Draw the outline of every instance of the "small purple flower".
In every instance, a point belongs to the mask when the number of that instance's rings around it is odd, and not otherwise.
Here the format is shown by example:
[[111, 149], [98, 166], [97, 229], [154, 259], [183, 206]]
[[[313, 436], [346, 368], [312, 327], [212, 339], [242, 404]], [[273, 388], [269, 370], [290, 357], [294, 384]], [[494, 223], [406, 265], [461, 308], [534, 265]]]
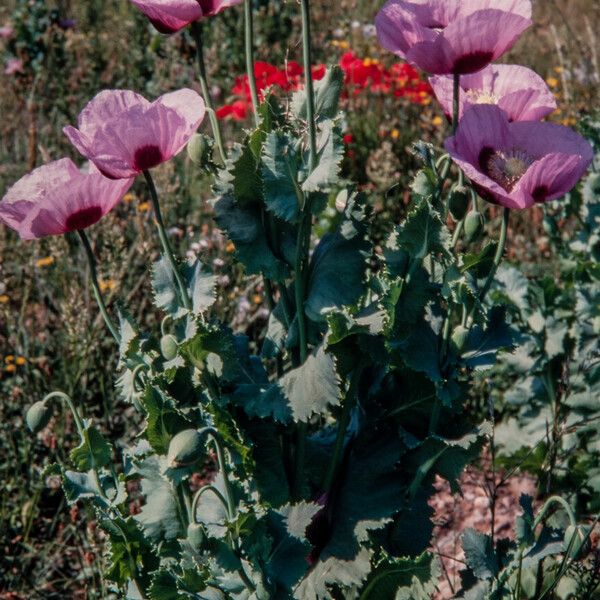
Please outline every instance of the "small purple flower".
[[106, 178], [92, 165], [87, 173], [82, 171], [69, 159], [65, 158], [45, 165], [34, 170], [20, 179], [9, 189], [0, 203], [0, 222], [17, 231], [20, 237], [25, 240], [54, 235], [58, 235], [87, 228], [97, 222], [117, 204], [133, 183], [133, 178], [116, 181]]
[[[529, 121], [540, 120], [555, 110], [557, 106], [554, 96], [543, 79], [532, 70], [518, 65], [491, 65], [476, 73], [462, 76], [460, 80], [461, 87], [459, 113], [461, 117], [469, 107], [479, 104], [495, 104], [505, 111], [510, 121]], [[453, 76], [432, 76], [429, 80], [434, 92], [446, 115], [450, 118], [453, 110]]]
[[160, 33], [169, 34], [175, 33], [189, 24], [200, 19], [218, 14], [224, 9], [242, 2], [244, 0], [130, 0], [137, 8], [141, 10]]
[[525, 30], [532, 24], [531, 17], [532, 11], [531, 0], [388, 0], [377, 16], [375, 21], [380, 42], [384, 47], [416, 66], [432, 74], [467, 74], [479, 71], [510, 49]]
[[526, 209], [537, 203], [545, 202], [562, 197], [573, 188], [593, 161], [593, 151], [589, 143], [575, 132], [564, 126], [543, 122], [509, 122], [505, 112], [496, 106], [478, 105], [468, 109], [460, 122], [455, 135], [447, 140], [445, 146], [453, 159], [471, 180], [482, 197], [494, 203], [513, 209]]
[[170, 159], [183, 149], [204, 118], [205, 106], [203, 99], [193, 90], [184, 89], [161, 96], [152, 103], [133, 91], [119, 90], [109, 90], [101, 92], [83, 109], [78, 119], [78, 128], [70, 126], [64, 128], [64, 133], [83, 156], [95, 163], [99, 170], [107, 176], [116, 179], [133, 177]]
[[5, 39], [10, 39], [14, 34], [14, 30], [13, 26], [9, 24], [6, 24], [0, 27], [0, 38]]
[[4, 71], [5, 75], [14, 75], [18, 73], [24, 73], [24, 65], [22, 59], [11, 57], [6, 62], [5, 70]]

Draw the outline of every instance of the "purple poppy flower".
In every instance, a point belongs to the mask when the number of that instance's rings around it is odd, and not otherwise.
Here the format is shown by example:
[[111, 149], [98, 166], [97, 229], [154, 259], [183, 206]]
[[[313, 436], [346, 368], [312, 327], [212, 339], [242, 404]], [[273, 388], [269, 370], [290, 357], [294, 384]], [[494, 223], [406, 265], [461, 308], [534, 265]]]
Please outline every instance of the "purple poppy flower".
[[202, 18], [212, 16], [231, 6], [239, 4], [244, 0], [130, 0], [133, 4], [143, 12], [160, 33], [169, 34], [174, 33], [191, 23]]
[[184, 89], [161, 96], [152, 103], [135, 92], [123, 90], [109, 90], [101, 92], [83, 109], [78, 119], [78, 128], [70, 126], [64, 128], [64, 133], [83, 156], [94, 162], [98, 169], [108, 177], [117, 179], [133, 177], [170, 159], [183, 149], [204, 118], [205, 106], [203, 99], [193, 90]]
[[[555, 110], [557, 106], [554, 96], [543, 79], [533, 71], [525, 67], [517, 65], [491, 65], [476, 73], [462, 76], [460, 80], [461, 91], [460, 96], [459, 113], [461, 117], [468, 108], [477, 104], [495, 104], [505, 111], [510, 121], [529, 121], [540, 120]], [[450, 118], [453, 110], [453, 76], [433, 76], [428, 79], [446, 115]]]
[[106, 178], [92, 165], [87, 173], [83, 172], [69, 159], [65, 158], [40, 167], [20, 179], [8, 190], [0, 204], [0, 222], [17, 231], [20, 237], [25, 240], [54, 235], [59, 235], [89, 227], [98, 221], [114, 207], [132, 185], [134, 179], [113, 180]]
[[468, 109], [459, 124], [455, 135], [447, 140], [445, 146], [450, 155], [471, 180], [482, 197], [492, 202], [509, 208], [522, 209], [528, 208], [536, 203], [549, 201], [563, 196], [575, 186], [593, 160], [593, 152], [589, 143], [575, 132], [564, 126], [543, 122], [509, 122], [505, 112], [496, 106], [478, 105]]
[[495, 60], [512, 47], [522, 33], [532, 24], [531, 17], [532, 11], [531, 0], [388, 0], [377, 16], [375, 21], [380, 42], [386, 48], [416, 66], [432, 74], [467, 74], [477, 72]]

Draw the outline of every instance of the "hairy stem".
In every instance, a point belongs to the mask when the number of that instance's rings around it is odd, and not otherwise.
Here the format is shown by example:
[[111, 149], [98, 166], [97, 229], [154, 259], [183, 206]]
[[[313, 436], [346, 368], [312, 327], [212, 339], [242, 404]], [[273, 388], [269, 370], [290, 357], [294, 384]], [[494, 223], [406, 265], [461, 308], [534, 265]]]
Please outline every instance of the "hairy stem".
[[255, 123], [258, 128], [260, 120], [258, 113], [259, 102], [254, 67], [254, 47], [253, 40], [254, 36], [253, 27], [253, 11], [252, 0], [244, 0], [245, 32], [245, 43], [246, 65], [247, 74], [252, 103]]
[[184, 283], [167, 236], [164, 223], [162, 217], [161, 211], [155, 184], [149, 171], [145, 169], [144, 175], [149, 189], [155, 217], [159, 238], [165, 255], [170, 265], [177, 283], [180, 293], [181, 299], [185, 308], [191, 311], [192, 305], [186, 287]]
[[90, 270], [92, 289], [99, 308], [107, 327], [118, 345], [120, 342], [120, 336], [117, 328], [111, 319], [101, 293], [97, 276], [96, 260], [89, 240], [84, 230], [78, 230], [78, 234], [85, 251]]
[[223, 143], [219, 122], [215, 112], [207, 77], [203, 43], [202, 28], [200, 22], [194, 21], [191, 25], [191, 29], [195, 42], [200, 84], [205, 103], [211, 124], [211, 126], [220, 157], [224, 164], [226, 159], [226, 154]]
[[500, 236], [492, 268], [488, 276], [480, 293], [480, 301], [483, 302], [493, 282], [498, 269], [504, 255], [506, 245], [508, 228], [510, 216], [510, 208], [504, 208], [503, 217]]

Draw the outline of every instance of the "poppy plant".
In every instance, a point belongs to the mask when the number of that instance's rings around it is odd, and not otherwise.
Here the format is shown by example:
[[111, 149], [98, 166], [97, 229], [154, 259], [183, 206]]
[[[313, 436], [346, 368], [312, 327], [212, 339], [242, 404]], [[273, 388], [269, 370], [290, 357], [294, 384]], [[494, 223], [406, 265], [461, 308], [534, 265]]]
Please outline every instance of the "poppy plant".
[[[491, 65], [476, 73], [463, 76], [460, 80], [459, 112], [460, 118], [469, 107], [478, 104], [496, 104], [507, 114], [509, 121], [529, 121], [540, 120], [555, 110], [557, 106], [554, 96], [543, 79], [532, 70], [518, 65]], [[432, 88], [446, 115], [451, 117], [453, 109], [453, 78], [449, 76], [432, 76], [430, 80]]]
[[118, 203], [133, 183], [133, 179], [113, 180], [106, 178], [91, 164], [88, 172], [81, 171], [72, 160], [65, 158], [45, 165], [34, 170], [17, 181], [7, 192], [0, 204], [0, 221], [17, 232], [22, 239], [27, 240], [82, 230], [96, 223]]
[[375, 19], [379, 40], [384, 47], [430, 74], [447, 74], [462, 75], [477, 72], [498, 58], [513, 46], [519, 37], [531, 24], [532, 5], [530, 0], [388, 0]]
[[136, 92], [121, 90], [109, 90], [101, 92], [87, 104], [79, 116], [77, 128], [71, 126], [65, 127], [63, 131], [80, 153], [93, 162], [104, 175], [116, 179], [133, 177], [168, 160], [181, 151], [198, 128], [205, 115], [205, 105], [203, 99], [195, 92], [189, 89], [181, 90], [166, 94], [151, 103]]
[[482, 197], [494, 203], [513, 209], [526, 209], [537, 203], [549, 201], [561, 197], [573, 188], [592, 162], [593, 151], [589, 143], [575, 132], [564, 126], [543, 122], [509, 122], [505, 112], [496, 106], [477, 105], [468, 109], [459, 124], [455, 135], [447, 140], [445, 146], [451, 156], [473, 183]]
[[193, 22], [203, 18], [215, 15], [228, 7], [240, 4], [243, 0], [130, 0], [134, 5], [145, 14], [153, 25], [160, 33], [171, 34], [176, 32]]

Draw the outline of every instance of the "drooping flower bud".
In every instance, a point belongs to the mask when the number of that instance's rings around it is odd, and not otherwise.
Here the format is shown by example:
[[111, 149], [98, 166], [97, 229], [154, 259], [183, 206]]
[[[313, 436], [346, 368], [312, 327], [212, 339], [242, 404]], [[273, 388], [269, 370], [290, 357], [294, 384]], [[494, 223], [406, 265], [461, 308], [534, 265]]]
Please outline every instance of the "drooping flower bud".
[[454, 330], [451, 337], [451, 348], [455, 353], [460, 355], [464, 348], [465, 348], [469, 333], [469, 329], [462, 325], [458, 325]]
[[473, 242], [480, 238], [484, 231], [485, 224], [483, 215], [477, 211], [472, 211], [467, 214], [465, 222], [465, 235], [467, 243]]
[[449, 210], [452, 217], [456, 222], [461, 221], [465, 216], [467, 212], [469, 204], [469, 198], [467, 194], [467, 190], [463, 187], [456, 187], [450, 192], [449, 203]]
[[189, 429], [178, 433], [172, 439], [169, 446], [167, 457], [167, 462], [170, 467], [176, 468], [188, 466], [193, 464], [202, 458], [204, 454], [204, 436], [198, 431], [194, 429]]
[[163, 356], [166, 360], [172, 360], [176, 358], [178, 350], [178, 343], [176, 338], [171, 334], [166, 334], [161, 338], [160, 343], [161, 352]]
[[51, 405], [42, 400], [33, 404], [28, 410], [26, 414], [26, 422], [32, 433], [36, 434], [47, 426], [52, 416], [52, 409]]
[[188, 143], [187, 148], [187, 154], [194, 164], [202, 168], [206, 168], [210, 162], [214, 144], [213, 140], [204, 134], [196, 133], [192, 137]]
[[199, 523], [190, 523], [187, 529], [187, 540], [193, 550], [197, 552], [201, 550], [206, 540], [206, 534], [203, 525]]
[[568, 554], [571, 559], [575, 560], [579, 558], [589, 550], [589, 541], [588, 528], [582, 525], [569, 525], [565, 531], [564, 540], [564, 552], [568, 550]]

